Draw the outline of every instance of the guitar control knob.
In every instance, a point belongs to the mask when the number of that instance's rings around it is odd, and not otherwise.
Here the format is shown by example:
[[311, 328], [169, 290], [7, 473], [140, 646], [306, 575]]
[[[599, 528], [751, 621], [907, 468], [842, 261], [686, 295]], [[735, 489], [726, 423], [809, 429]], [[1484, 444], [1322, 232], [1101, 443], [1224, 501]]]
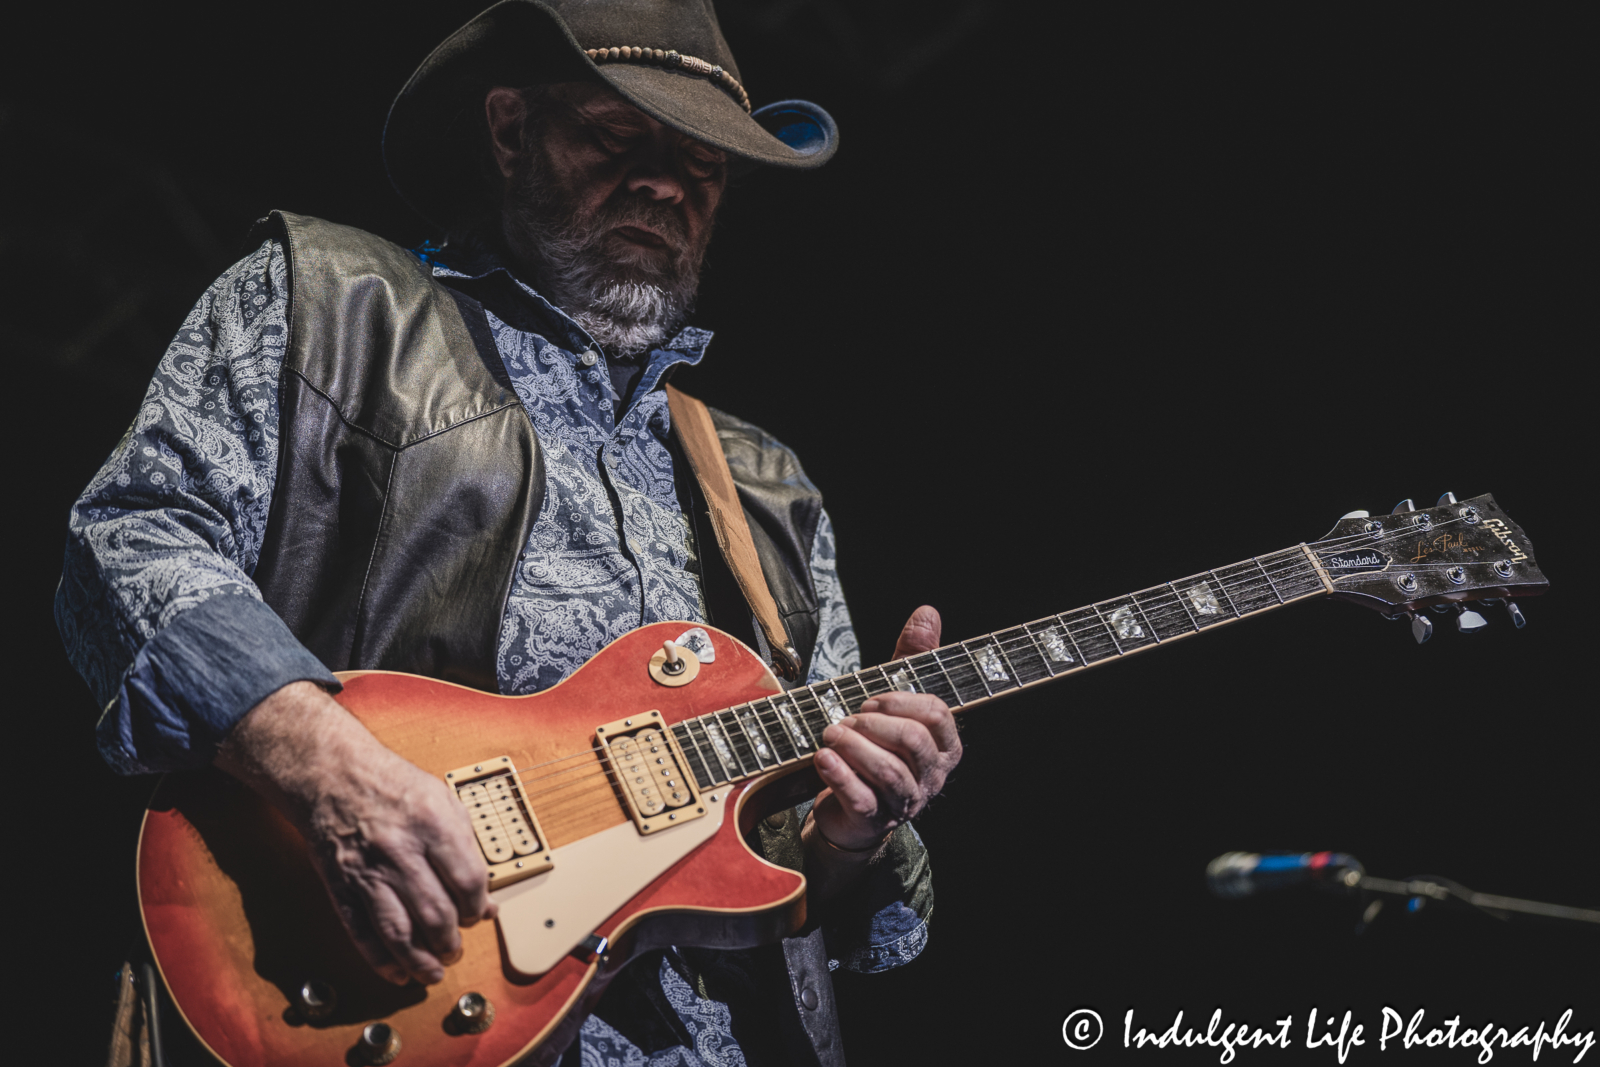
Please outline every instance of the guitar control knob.
[[337, 1006], [337, 995], [335, 990], [323, 981], [307, 980], [296, 993], [295, 1006], [301, 1015], [310, 1020], [320, 1020], [329, 1017]]
[[485, 1032], [493, 1024], [495, 1013], [494, 1004], [481, 994], [476, 992], [468, 992], [459, 997], [451, 1016], [452, 1028], [462, 1034], [477, 1034]]
[[1509, 599], [1505, 601], [1505, 608], [1514, 626], [1519, 629], [1526, 625], [1526, 620], [1517, 604], [1513, 601]]
[[394, 1061], [401, 1050], [401, 1040], [397, 1032], [388, 1024], [379, 1022], [370, 1024], [365, 1027], [354, 1051], [357, 1062], [374, 1067], [381, 1067]]

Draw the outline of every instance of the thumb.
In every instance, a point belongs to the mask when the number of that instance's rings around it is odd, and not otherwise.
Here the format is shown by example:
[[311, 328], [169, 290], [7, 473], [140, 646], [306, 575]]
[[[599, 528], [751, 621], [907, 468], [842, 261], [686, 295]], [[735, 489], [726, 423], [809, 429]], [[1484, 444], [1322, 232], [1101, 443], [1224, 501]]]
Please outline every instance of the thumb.
[[892, 657], [897, 659], [931, 650], [939, 645], [942, 631], [941, 619], [937, 609], [924, 604], [915, 610], [901, 632]]

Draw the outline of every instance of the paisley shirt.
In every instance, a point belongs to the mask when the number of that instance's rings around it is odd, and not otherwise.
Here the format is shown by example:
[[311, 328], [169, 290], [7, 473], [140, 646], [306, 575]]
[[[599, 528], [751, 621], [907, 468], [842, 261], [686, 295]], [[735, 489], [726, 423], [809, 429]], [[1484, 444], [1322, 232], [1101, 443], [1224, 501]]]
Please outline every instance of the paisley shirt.
[[[206, 765], [232, 725], [265, 696], [294, 680], [338, 683], [263, 602], [250, 577], [261, 553], [278, 463], [278, 383], [286, 347], [287, 279], [283, 249], [270, 239], [217, 280], [194, 307], [160, 362], [134, 422], [71, 510], [64, 572], [56, 603], [57, 621], [70, 657], [103, 709], [96, 736], [107, 763], [124, 774], [165, 771]], [[483, 302], [499, 354], [545, 450], [546, 495], [518, 565], [500, 628], [496, 664], [501, 693], [528, 694], [553, 686], [620, 635], [648, 622], [705, 619], [696, 544], [676, 491], [663, 375], [676, 364], [698, 364], [712, 335], [692, 327], [648, 354], [626, 408], [620, 404], [602, 349], [575, 322], [483, 253], [470, 251], [445, 264], [419, 251], [441, 281], [464, 289]], [[659, 964], [661, 989], [689, 1044], [644, 1051], [597, 1015], [587, 1021], [575, 1051], [586, 1065], [742, 1064], [746, 1062], [725, 1001], [710, 993], [706, 974], [737, 967], [738, 953], [711, 954], [717, 964], [693, 966], [675, 949], [637, 962]], [[921, 952], [931, 902], [924, 871], [828, 943], [844, 966], [871, 971], [897, 966]], [[857, 645], [837, 577], [832, 525], [824, 512], [810, 563], [819, 597], [820, 631], [808, 681], [819, 681], [860, 667]]]

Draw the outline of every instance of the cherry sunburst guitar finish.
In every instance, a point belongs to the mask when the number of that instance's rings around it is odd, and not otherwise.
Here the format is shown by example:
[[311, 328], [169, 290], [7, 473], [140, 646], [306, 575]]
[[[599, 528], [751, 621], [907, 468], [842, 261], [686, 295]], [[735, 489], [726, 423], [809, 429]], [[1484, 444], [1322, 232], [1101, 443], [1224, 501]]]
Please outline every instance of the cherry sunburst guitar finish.
[[[763, 788], [768, 804], [750, 804], [752, 784], [773, 786], [771, 777], [706, 791], [728, 810], [712, 840], [667, 870], [594, 930], [575, 931], [573, 945], [592, 933], [610, 940], [607, 957], [568, 955], [544, 976], [521, 976], [508, 965], [495, 922], [462, 930], [464, 955], [439, 985], [395, 987], [375, 975], [349, 940], [299, 835], [281, 815], [219, 771], [167, 776], [150, 804], [139, 845], [138, 880], [141, 909], [158, 967], [187, 1024], [230, 1067], [343, 1065], [366, 1024], [381, 1019], [402, 1038], [401, 1063], [501, 1067], [548, 1039], [565, 1017], [574, 1028], [583, 1018], [582, 1007], [632, 954], [675, 942], [740, 948], [770, 942], [799, 927], [804, 918], [804, 878], [756, 857], [738, 832], [770, 809], [794, 804], [793, 788]], [[388, 747], [438, 777], [479, 760], [509, 756], [519, 769], [555, 764], [568, 773], [541, 787], [538, 770], [524, 775], [524, 789], [558, 863], [562, 847], [632, 820], [594, 746], [595, 725], [658, 709], [668, 722], [770, 696], [780, 688], [762, 662], [736, 639], [709, 628], [717, 653], [689, 686], [658, 685], [646, 668], [653, 654], [693, 624], [667, 623], [644, 627], [620, 638], [560, 685], [531, 697], [504, 697], [410, 675], [381, 672], [346, 673], [339, 700]], [[449, 1021], [458, 997], [471, 991], [484, 995], [495, 1008], [494, 1022], [483, 1034], [459, 1034]], [[326, 984], [338, 995], [332, 1014], [312, 1023], [296, 1007], [299, 989], [310, 979]]]
[[[251, 792], [216, 771], [164, 778], [146, 816], [139, 851], [139, 898], [155, 960], [186, 1023], [230, 1067], [327, 1067], [394, 1062], [421, 1067], [502, 1067], [530, 1054], [547, 1063], [560, 1054], [611, 978], [632, 956], [668, 944], [733, 948], [773, 942], [804, 924], [805, 878], [756, 857], [744, 840], [758, 818], [814, 794], [820, 785], [810, 768], [824, 730], [879, 694], [899, 690], [932, 693], [956, 711], [1306, 599], [1333, 596], [1409, 620], [1418, 642], [1431, 637], [1433, 612], [1469, 633], [1487, 625], [1468, 602], [1498, 604], [1520, 628], [1524, 617], [1511, 599], [1541, 594], [1548, 586], [1526, 536], [1489, 495], [1459, 501], [1448, 493], [1431, 509], [1404, 503], [1388, 516], [1348, 513], [1326, 537], [832, 679], [783, 691], [758, 657], [728, 634], [684, 622], [652, 623], [620, 638], [556, 688], [529, 697], [502, 697], [412, 676], [378, 672], [349, 673], [339, 700], [391, 749], [454, 786], [474, 819], [500, 917], [463, 932], [464, 956], [438, 985], [394, 987], [371, 972], [346, 934], [296, 830]], [[701, 655], [671, 647], [693, 639]]]

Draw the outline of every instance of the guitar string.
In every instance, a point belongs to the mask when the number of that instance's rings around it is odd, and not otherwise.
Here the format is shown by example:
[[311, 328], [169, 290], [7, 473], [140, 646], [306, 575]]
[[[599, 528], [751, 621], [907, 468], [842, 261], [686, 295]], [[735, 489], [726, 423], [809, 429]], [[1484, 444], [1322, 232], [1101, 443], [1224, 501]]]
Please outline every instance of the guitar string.
[[[777, 698], [765, 698], [759, 701], [740, 705], [684, 720], [671, 725], [688, 727], [692, 722], [701, 722], [704, 732], [704, 720], [710, 719], [720, 724], [721, 720], [715, 717], [723, 713], [731, 713], [740, 727], [750, 759], [759, 769], [755, 772], [743, 771], [744, 759], [740, 758], [740, 773], [724, 781], [732, 781], [779, 766], [795, 763], [809, 757], [800, 750], [806, 746], [790, 743], [789, 739], [797, 727], [783, 720], [783, 713], [777, 705]], [[1256, 565], [1263, 573], [1261, 578], [1253, 576], [1248, 580], [1234, 584], [1232, 594], [1247, 602], [1270, 588], [1274, 598], [1282, 601], [1271, 578], [1286, 578], [1308, 580], [1316, 578], [1316, 586], [1321, 586], [1321, 581], [1298, 546], [1268, 554], [1264, 560], [1260, 558], [1213, 569], [1223, 571]], [[1183, 633], [1195, 632], [1188, 627], [1195, 626], [1195, 620], [1170, 588], [1159, 586], [1096, 603], [1087, 609], [1080, 608], [1054, 616], [1052, 620], [1098, 607], [1102, 604], [1110, 605], [1122, 600], [1137, 608], [1155, 632], [1145, 638], [1145, 643], [1136, 647], [1146, 647], [1151, 640], [1159, 643], [1159, 622], [1187, 621], [1189, 625], [1183, 628]], [[1034, 681], [1058, 676], [1049, 670], [1048, 659], [1037, 645], [1037, 637], [1030, 628], [1046, 621], [1036, 620], [945, 647], [949, 649], [960, 648], [962, 653], [971, 656], [973, 651], [965, 646], [991, 638], [1008, 661], [1020, 651], [1039, 657], [1046, 673]], [[799, 687], [784, 694], [799, 713], [798, 721], [812, 738], [816, 737], [814, 725], [808, 718], [823, 713], [819, 724], [827, 721], [827, 716], [817, 704], [816, 694], [810, 691], [812, 687]], [[1367, 539], [1372, 547], [1414, 536], [1415, 527], [1396, 531], [1388, 531], [1383, 537], [1370, 534], [1355, 535], [1345, 538], [1330, 538], [1309, 547], [1323, 547], [1334, 541]], [[1074, 638], [1093, 635], [1103, 649], [1107, 636], [1101, 632], [1105, 622], [1098, 616], [1091, 620], [1085, 615], [1086, 625], [1075, 630], [1067, 620], [1061, 620], [1067, 633]], [[879, 694], [859, 678], [859, 671], [846, 676], [813, 684], [828, 688], [831, 681], [835, 690], [848, 678], [854, 679], [856, 688], [860, 689], [860, 697], [848, 701], [857, 704], [861, 696], [867, 699]], [[714, 769], [704, 752], [695, 750], [707, 773], [713, 775], [716, 769], [727, 771], [732, 769], [713, 746], [712, 754], [720, 766]], [[772, 744], [770, 751], [760, 735], [765, 733], [765, 740], [769, 742], [774, 735], [785, 738], [784, 745], [797, 754], [791, 757], [769, 754], [779, 746]], [[588, 753], [578, 753], [517, 770], [520, 779], [535, 769], [598, 752], [592, 748]], [[1001, 692], [1027, 684], [1006, 674], [1003, 678], [987, 677], [988, 681], [1007, 682]], [[573, 779], [565, 783], [537, 791], [542, 795], [576, 784], [581, 779]], [[527, 780], [527, 784], [532, 784], [567, 773], [582, 766]], [[1204, 572], [1190, 577], [1214, 577], [1227, 592], [1228, 583], [1212, 572]], [[1161, 610], [1157, 602], [1162, 598], [1177, 604], [1178, 610]], [[880, 671], [888, 680], [887, 669], [900, 661], [863, 669]], [[609, 770], [603, 769], [580, 777], [585, 783], [597, 773], [615, 773], [614, 767]], [[1275, 605], [1269, 603], [1259, 608], [1252, 608], [1249, 612], [1238, 613], [1233, 617], [1241, 617]], [[1126, 639], [1138, 640], [1145, 635], [1124, 632], [1118, 635]], [[1138, 598], [1141, 593], [1151, 597], [1150, 605], [1141, 604]], [[1463, 520], [1453, 519], [1434, 524], [1433, 529]], [[1086, 662], [1084, 667], [1111, 657], [1107, 654]], [[724, 726], [724, 742], [729, 743], [729, 738], [741, 735], [727, 733]], [[1447, 561], [1436, 564], [1420, 564], [1424, 566], [1452, 566]], [[800, 693], [815, 706], [808, 708], [804, 705]], [[749, 723], [750, 718], [756, 723], [756, 733], [752, 734]], [[975, 665], [964, 667], [976, 674], [980, 673]], [[959, 688], [952, 683], [953, 694], [959, 696]], [[691, 763], [687, 771], [698, 777]], [[1336, 581], [1349, 575], [1329, 576]], [[1212, 625], [1228, 620], [1219, 617]], [[915, 675], [917, 666], [908, 664]], [[761, 754], [764, 749], [770, 752], [765, 758]], [[985, 697], [990, 687], [985, 683]], [[689, 753], [684, 753], [686, 760]]]
[[[1176, 580], [1168, 586], [1158, 586], [1099, 602], [1086, 608], [1074, 609], [1049, 618], [1061, 621], [1052, 625], [1063, 625], [1067, 635], [1073, 638], [1093, 636], [1102, 649], [1109, 635], [1101, 633], [1106, 624], [1098, 614], [1094, 618], [1084, 617], [1085, 626], [1075, 628], [1063, 617], [1085, 611], [1091, 611], [1103, 605], [1113, 605], [1121, 601], [1138, 609], [1146, 622], [1150, 623], [1153, 633], [1147, 636], [1140, 633], [1123, 632], [1116, 635], [1127, 640], [1146, 640], [1140, 647], [1145, 647], [1151, 641], [1159, 642], [1159, 624], [1174, 622], [1189, 624], [1183, 627], [1183, 633], [1195, 632], [1191, 627], [1204, 630], [1205, 626], [1196, 626], [1196, 621], [1174, 591], [1178, 581], [1190, 581], [1186, 578]], [[800, 751], [803, 746], [790, 743], [789, 738], [795, 731], [795, 727], [783, 720], [783, 713], [775, 704], [775, 698], [765, 698], [760, 701], [740, 705], [684, 720], [672, 725], [677, 726], [712, 718], [723, 712], [733, 713], [736, 723], [740, 725], [753, 762], [762, 770], [791, 763], [806, 758]], [[1270, 589], [1274, 599], [1282, 600], [1272, 579], [1292, 579], [1309, 580], [1316, 577], [1316, 586], [1321, 586], [1321, 580], [1301, 549], [1297, 547], [1281, 550], [1249, 561], [1227, 565], [1189, 577], [1204, 579], [1208, 576], [1216, 579], [1225, 592], [1229, 592], [1228, 582], [1213, 572], [1256, 566], [1262, 573], [1260, 577], [1253, 576], [1232, 586], [1231, 594], [1248, 602]], [[1030, 628], [1045, 622], [1041, 619], [943, 647], [953, 649], [959, 647], [964, 654], [971, 656], [972, 650], [965, 646], [991, 638], [1008, 660], [1018, 652], [1026, 652], [1030, 655], [1036, 655], [1045, 666], [1046, 677], [1056, 677], [1049, 670], [1048, 659], [1037, 645], [1037, 637]], [[1327, 545], [1341, 541], [1367, 540], [1369, 547], [1377, 547], [1414, 536], [1417, 532], [1426, 532], [1466, 520], [1454, 518], [1433, 524], [1425, 531], [1415, 527], [1386, 531], [1382, 534], [1356, 534], [1338, 538], [1329, 538], [1306, 547], [1325, 550]], [[769, 743], [774, 734], [785, 738], [785, 746], [796, 752], [796, 756], [785, 758], [769, 756], [770, 764], [763, 762], [761, 750], [767, 748], [761, 737], [751, 734], [749, 725], [744, 720], [754, 718], [758, 733], [764, 733]], [[573, 754], [515, 770], [520, 779], [526, 779], [525, 784], [531, 784], [569, 773], [577, 767], [530, 779], [526, 777], [531, 771], [586, 755], [597, 754], [597, 750], [592, 749], [588, 752]], [[799, 722], [805, 725], [807, 733], [815, 737], [815, 732], [805, 716], [818, 714], [819, 707], [806, 708], [795, 694], [804, 693], [815, 702], [816, 698], [809, 686], [796, 688], [785, 694], [800, 714]], [[855, 686], [860, 689], [863, 697], [869, 699], [877, 694], [857, 677]], [[1438, 563], [1418, 562], [1415, 567], [1454, 566], [1446, 560]], [[697, 752], [708, 774], [714, 771], [703, 752]], [[864, 669], [885, 672], [899, 660], [894, 662]], [[731, 769], [718, 753], [712, 750], [722, 770]], [[836, 680], [830, 680], [813, 684], [826, 687], [829, 681], [837, 683], [856, 675], [848, 675]], [[1339, 575], [1329, 574], [1330, 579], [1336, 581], [1356, 575]], [[1013, 681], [1008, 673], [1004, 678], [988, 677], [989, 681]], [[1236, 612], [1235, 617], [1254, 613], [1262, 608], [1253, 608], [1247, 612]], [[1149, 605], [1141, 603], [1138, 597], [1142, 594], [1150, 598]], [[1097, 663], [1110, 655], [1097, 657], [1092, 662]], [[1019, 686], [1014, 682], [1001, 691]], [[952, 685], [953, 691], [959, 697], [959, 690]], [[1212, 625], [1226, 620], [1220, 617]], [[1177, 610], [1172, 610], [1173, 603], [1177, 605]], [[564, 788], [567, 783], [562, 783], [558, 788]], [[737, 777], [748, 776], [748, 772]], [[1168, 603], [1160, 603], [1164, 598]], [[549, 788], [540, 792], [550, 792]], [[1269, 604], [1262, 607], [1277, 606]], [[989, 687], [985, 685], [986, 695]], [[587, 779], [593, 775], [582, 776]], [[598, 773], [610, 773], [603, 770]]]
[[[1359, 541], [1367, 541], [1366, 547], [1375, 548], [1388, 545], [1403, 539], [1408, 539], [1420, 528], [1413, 527], [1396, 530], [1383, 531], [1382, 534], [1361, 532], [1326, 539], [1308, 544], [1313, 550], [1328, 550], [1328, 546], [1334, 546]], [[538, 769], [581, 757], [590, 752], [578, 752], [515, 769], [519, 775], [524, 775]], [[1296, 547], [1267, 554], [1269, 558], [1276, 556], [1292, 559], [1297, 565], [1306, 562], [1304, 554]], [[1158, 586], [1124, 595], [1130, 598], [1136, 597], [1141, 593], [1155, 593], [1159, 591], [1167, 591], [1165, 586]], [[1178, 582], [1186, 582], [1193, 578], [1204, 578], [1208, 575], [1215, 576], [1209, 571], [1175, 580], [1167, 585], [1176, 586]], [[1355, 574], [1328, 574], [1333, 582], [1368, 572], [1362, 571]], [[1466, 521], [1458, 517], [1435, 524], [1431, 528], [1436, 528]], [[1235, 567], [1247, 566], [1251, 564], [1242, 562], [1212, 569], [1225, 571]], [[1095, 626], [1091, 625], [1082, 630], [1068, 631], [1074, 636], [1096, 630]], [[1161, 617], [1162, 621], [1179, 618], [1179, 613], [1170, 611]], [[1243, 589], [1247, 591], [1252, 587], [1261, 584], [1253, 578]], [[1088, 608], [1080, 608], [1058, 613], [1061, 617], [1077, 611], [1088, 610]], [[1421, 563], [1417, 566], [1429, 567], [1434, 566], [1450, 566], [1448, 563], [1431, 564]], [[1113, 598], [1110, 600], [1098, 602], [1090, 607], [1112, 603], [1119, 598]], [[1219, 584], [1226, 585], [1218, 578]], [[1032, 625], [1035, 623], [1031, 622], [1022, 625]], [[1324, 570], [1330, 570], [1325, 565]]]

